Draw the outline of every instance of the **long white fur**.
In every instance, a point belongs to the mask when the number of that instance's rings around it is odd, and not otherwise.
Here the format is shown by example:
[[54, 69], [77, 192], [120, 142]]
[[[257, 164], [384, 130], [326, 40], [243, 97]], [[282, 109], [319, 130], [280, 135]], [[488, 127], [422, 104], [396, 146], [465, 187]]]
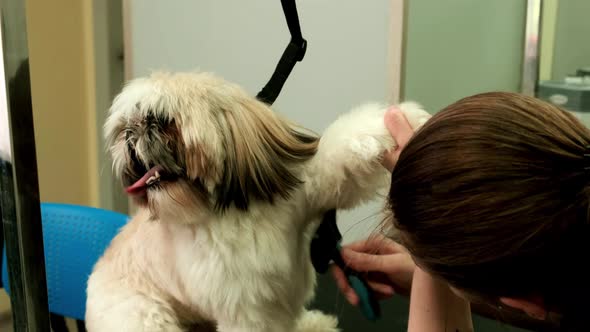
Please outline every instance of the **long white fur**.
[[[388, 172], [380, 165], [380, 159], [385, 152], [396, 145], [384, 125], [385, 105], [366, 104], [340, 117], [322, 135], [317, 154], [297, 172], [304, 181], [288, 200], [277, 200], [274, 205], [253, 202], [247, 212], [230, 209], [222, 215], [197, 207], [175, 208], [175, 220], [151, 220], [148, 209], [141, 209], [113, 241], [89, 278], [86, 323], [89, 332], [134, 331], [185, 331], [187, 323], [212, 322], [221, 332], [333, 332], [338, 331], [336, 318], [319, 312], [306, 310], [305, 305], [314, 297], [315, 273], [309, 258], [310, 241], [324, 211], [334, 208], [352, 208], [375, 197], [378, 190], [389, 186]], [[133, 81], [115, 101], [105, 129], [108, 134], [140, 112], [135, 106], [139, 101], [150, 104], [156, 111], [181, 110], [184, 101], [177, 98], [186, 93], [185, 99], [198, 98], [181, 83], [167, 84], [168, 91], [156, 80], [145, 78]], [[414, 128], [419, 128], [430, 116], [416, 104], [405, 103], [400, 106]], [[191, 137], [204, 131], [198, 117], [190, 119], [184, 115], [183, 134], [187, 139], [202, 142], [201, 138]], [[214, 136], [209, 134], [206, 146], [212, 156], [224, 153]], [[113, 143], [114, 169], [120, 171], [123, 166], [121, 146]]]

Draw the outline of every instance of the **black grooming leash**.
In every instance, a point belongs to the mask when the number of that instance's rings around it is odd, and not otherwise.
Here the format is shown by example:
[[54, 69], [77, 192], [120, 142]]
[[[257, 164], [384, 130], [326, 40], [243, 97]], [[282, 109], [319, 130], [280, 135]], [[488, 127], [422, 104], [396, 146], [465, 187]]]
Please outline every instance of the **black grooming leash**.
[[277, 65], [273, 74], [268, 82], [258, 94], [257, 98], [265, 103], [272, 105], [280, 93], [283, 86], [297, 62], [302, 61], [305, 55], [307, 46], [307, 42], [303, 37], [301, 31], [295, 0], [281, 0], [283, 10], [291, 36], [291, 39]]
[[[318, 229], [311, 243], [310, 253], [312, 263], [316, 272], [322, 274], [327, 272], [330, 262], [333, 262], [343, 270], [351, 286], [359, 297], [359, 305], [366, 318], [373, 321], [380, 317], [380, 308], [378, 302], [362, 276], [346, 267], [340, 252], [341, 236], [336, 223], [336, 210], [332, 209], [326, 212]], [[273, 104], [297, 62], [302, 61], [306, 52], [307, 42], [302, 35], [295, 0], [281, 0], [283, 10], [291, 36], [291, 39], [277, 65], [273, 74], [268, 82], [258, 94], [257, 99], [269, 105]]]

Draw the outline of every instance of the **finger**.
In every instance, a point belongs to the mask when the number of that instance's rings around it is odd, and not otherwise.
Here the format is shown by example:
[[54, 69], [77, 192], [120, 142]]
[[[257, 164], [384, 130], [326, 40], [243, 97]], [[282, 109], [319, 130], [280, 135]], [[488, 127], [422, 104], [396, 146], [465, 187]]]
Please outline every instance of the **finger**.
[[371, 281], [370, 282], [389, 286], [393, 290], [393, 294], [402, 294], [407, 295], [407, 291], [411, 288], [411, 281], [407, 282], [407, 275], [411, 278], [412, 274], [398, 272], [394, 276], [390, 276], [380, 272], [369, 272], [366, 277], [367, 282]]
[[340, 268], [336, 266], [332, 266], [331, 270], [334, 278], [336, 282], [337, 286], [343, 294], [349, 303], [353, 305], [357, 305], [359, 301], [358, 297], [354, 290], [350, 286], [346, 277], [344, 273]]
[[348, 267], [358, 272], [380, 272], [391, 277], [393, 274], [412, 270], [410, 265], [414, 263], [408, 253], [397, 253], [385, 255], [377, 255], [358, 252], [345, 248], [341, 252], [342, 257], [347, 266]]
[[411, 138], [414, 132], [411, 126], [405, 116], [399, 108], [395, 107], [391, 107], [385, 114], [384, 120], [387, 128], [391, 135], [395, 140], [398, 146], [392, 156], [396, 159], [398, 158], [401, 151], [404, 148]]
[[387, 295], [392, 296], [395, 292], [394, 288], [391, 285], [371, 280], [367, 280], [367, 283], [370, 288], [375, 292], [383, 295]]
[[[394, 295], [397, 294], [396, 290], [390, 286], [389, 287], [389, 289], [383, 288], [379, 288], [381, 287], [375, 284], [379, 284], [380, 283], [375, 283], [371, 281], [367, 281], [368, 284], [371, 290], [373, 297], [374, 295], [377, 300], [382, 300], [390, 298]], [[388, 286], [389, 285], [382, 284], [380, 285], [384, 286]]]
[[387, 242], [390, 242], [391, 240], [385, 237], [380, 234], [372, 236], [365, 239], [353, 242], [344, 246], [344, 247], [352, 249], [356, 251], [373, 251], [380, 247], [381, 247], [387, 244]]
[[392, 107], [386, 112], [384, 121], [386, 126], [390, 133], [396, 140], [398, 146], [402, 148], [408, 143], [412, 136], [414, 132], [409, 122], [403, 113], [398, 107]]
[[367, 254], [362, 252], [358, 252], [347, 248], [343, 248], [341, 252], [342, 257], [348, 267], [356, 271], [363, 272], [384, 272], [385, 266], [384, 262], [387, 255], [381, 255]]
[[384, 236], [380, 235], [376, 235], [365, 240], [359, 241], [347, 245], [344, 247], [358, 252], [372, 253], [384, 255], [388, 254], [392, 254], [407, 251], [403, 246], [396, 242]]

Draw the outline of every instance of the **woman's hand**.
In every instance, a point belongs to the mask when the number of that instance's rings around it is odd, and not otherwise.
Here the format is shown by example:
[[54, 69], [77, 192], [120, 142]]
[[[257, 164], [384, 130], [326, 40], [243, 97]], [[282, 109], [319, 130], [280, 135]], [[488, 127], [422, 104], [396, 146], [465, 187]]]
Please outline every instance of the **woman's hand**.
[[402, 150], [413, 135], [414, 131], [405, 116], [399, 108], [394, 106], [388, 109], [384, 117], [384, 121], [387, 128], [396, 143], [396, 146], [385, 154], [382, 161], [383, 166], [390, 171], [392, 171], [397, 161]]
[[[388, 298], [397, 293], [409, 293], [411, 286], [415, 265], [410, 255], [404, 247], [390, 239], [382, 236], [377, 236], [345, 246], [341, 251], [344, 262], [353, 270], [362, 273], [367, 273], [367, 283], [380, 299]], [[336, 266], [332, 266], [332, 272], [339, 288], [346, 298], [348, 302], [354, 305], [358, 304], [359, 298], [349, 284], [343, 271]]]

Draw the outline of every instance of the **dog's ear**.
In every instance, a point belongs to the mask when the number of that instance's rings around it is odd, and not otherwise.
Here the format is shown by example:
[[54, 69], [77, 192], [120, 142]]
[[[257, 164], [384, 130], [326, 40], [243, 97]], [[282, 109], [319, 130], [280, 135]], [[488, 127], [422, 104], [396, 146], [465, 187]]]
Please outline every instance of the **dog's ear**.
[[223, 210], [234, 204], [237, 208], [246, 210], [252, 199], [272, 203], [277, 197], [288, 198], [293, 188], [301, 182], [294, 173], [294, 167], [310, 158], [316, 153], [319, 139], [316, 135], [308, 134], [281, 118], [266, 105], [258, 101], [250, 99], [243, 99], [236, 103], [232, 103], [232, 110], [222, 110], [224, 146], [226, 154], [220, 181], [215, 189], [215, 205], [218, 210]]
[[194, 145], [187, 148], [185, 154], [185, 159], [187, 176], [192, 180], [199, 178], [205, 178], [209, 176], [212, 170], [211, 165], [208, 167], [208, 162], [209, 158], [205, 154], [202, 146], [198, 145]]

